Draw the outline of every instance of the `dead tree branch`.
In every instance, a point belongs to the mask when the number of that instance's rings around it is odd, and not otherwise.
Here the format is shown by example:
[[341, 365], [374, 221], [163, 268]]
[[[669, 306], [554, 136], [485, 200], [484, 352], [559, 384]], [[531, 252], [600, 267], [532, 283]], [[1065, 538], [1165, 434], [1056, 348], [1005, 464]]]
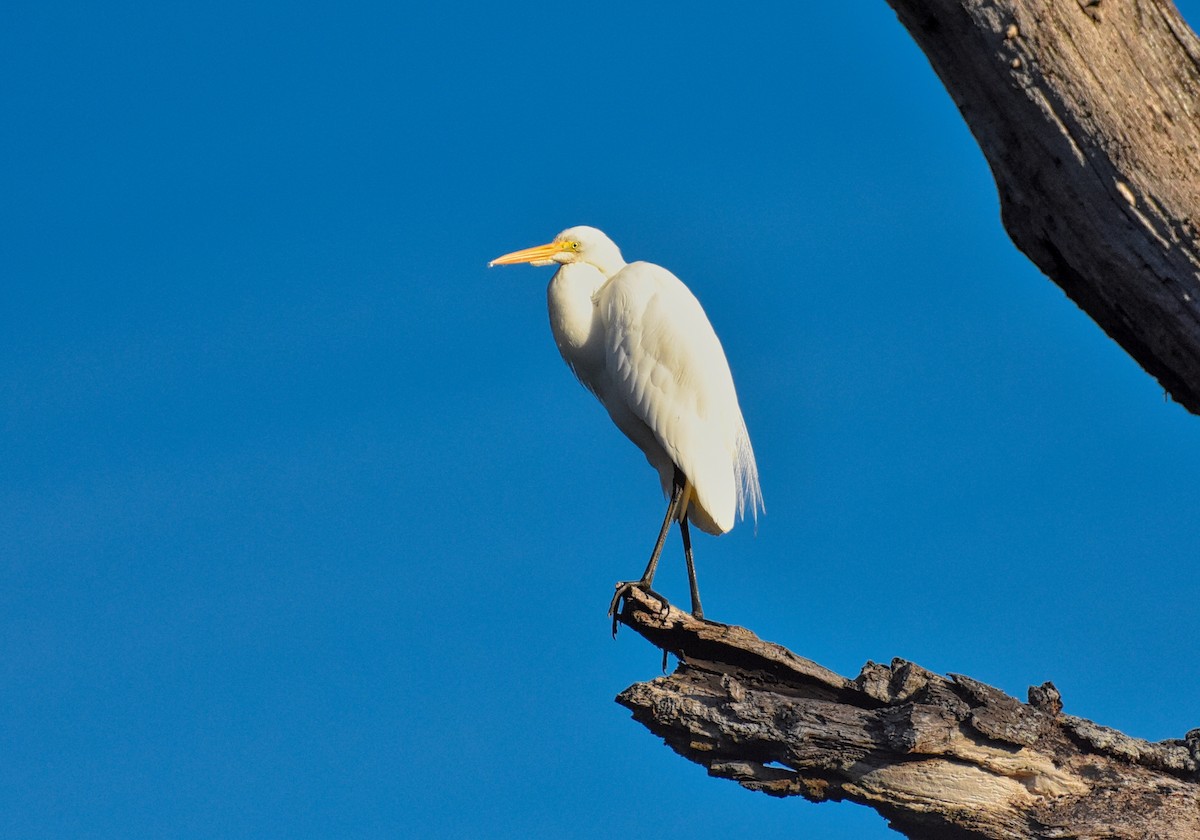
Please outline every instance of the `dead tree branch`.
[[848, 800], [872, 807], [907, 837], [923, 840], [1031, 840], [1035, 838], [1106, 838], [1195, 840], [1200, 834], [1200, 730], [1191, 731], [1186, 739], [1149, 743], [1064, 713], [1058, 692], [1050, 682], [1030, 690], [1027, 704], [961, 674], [946, 678], [899, 659], [886, 666], [868, 662], [853, 681], [755, 636], [745, 628], [700, 621], [673, 607], [663, 614], [660, 602], [635, 590], [624, 604], [618, 619], [654, 644], [680, 657], [675, 673], [627, 688], [616, 700], [675, 751], [716, 775], [774, 796], [802, 796], [812, 801]]
[[1167, 0], [888, 0], [950, 93], [990, 164], [998, 189], [1004, 225], [1017, 246], [1189, 411], [1200, 414], [1200, 42]]

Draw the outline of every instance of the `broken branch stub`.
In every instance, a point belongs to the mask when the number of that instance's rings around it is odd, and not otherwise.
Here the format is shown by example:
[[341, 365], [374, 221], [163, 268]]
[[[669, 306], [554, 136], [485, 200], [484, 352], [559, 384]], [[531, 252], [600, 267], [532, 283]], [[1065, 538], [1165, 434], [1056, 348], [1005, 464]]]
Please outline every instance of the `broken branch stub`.
[[634, 590], [624, 604], [618, 620], [681, 660], [673, 674], [630, 686], [616, 700], [675, 751], [715, 775], [774, 796], [801, 796], [812, 801], [849, 800], [873, 808], [910, 838], [1181, 838], [1200, 838], [1200, 731], [1180, 740], [1149, 743], [1061, 712], [1062, 700], [1051, 682], [1031, 688], [1027, 704], [965, 675], [942, 676], [899, 658], [886, 665], [868, 662], [852, 681], [739, 627], [702, 621]]

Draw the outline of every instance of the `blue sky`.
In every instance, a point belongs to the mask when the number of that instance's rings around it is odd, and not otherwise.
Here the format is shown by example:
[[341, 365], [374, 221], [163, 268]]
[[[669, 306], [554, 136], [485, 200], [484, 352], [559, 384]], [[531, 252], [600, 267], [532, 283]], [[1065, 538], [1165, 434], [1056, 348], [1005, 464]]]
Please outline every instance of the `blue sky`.
[[[613, 837], [650, 826], [699, 838], [791, 831], [828, 839], [896, 836], [868, 809], [773, 800], [712, 779], [665, 748], [611, 700], [626, 685], [658, 674], [658, 653], [628, 632], [611, 641], [604, 612], [613, 582], [640, 574], [664, 505], [653, 472], [559, 361], [545, 318], [546, 268], [485, 269], [487, 260], [580, 223], [604, 228], [630, 257], [667, 265], [697, 292], [727, 349], [761, 468], [768, 514], [758, 525], [695, 541], [705, 609], [852, 677], [866, 659], [909, 658], [938, 671], [964, 672], [1014, 693], [1052, 678], [1070, 712], [1154, 740], [1200, 726], [1194, 562], [1200, 427], [1020, 255], [1003, 234], [987, 165], [923, 57], [881, 1], [807, 8], [610, 4], [604, 10], [531, 4], [399, 8], [396, 4], [11, 4], [0, 16], [5, 131], [0, 136], [0, 742], [0, 834], [6, 837]], [[682, 561], [671, 540], [659, 589], [684, 603]]]

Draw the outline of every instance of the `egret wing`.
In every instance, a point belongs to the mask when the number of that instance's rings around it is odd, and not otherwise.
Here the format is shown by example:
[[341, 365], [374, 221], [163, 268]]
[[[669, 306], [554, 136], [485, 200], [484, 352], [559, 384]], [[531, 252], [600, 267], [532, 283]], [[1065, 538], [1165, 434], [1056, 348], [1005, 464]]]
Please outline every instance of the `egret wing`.
[[[672, 463], [678, 466], [694, 487], [693, 521], [707, 532], [722, 533], [731, 529], [748, 501], [756, 513], [761, 500], [755, 464], [725, 353], [701, 306], [689, 289], [668, 270], [649, 263], [634, 262], [617, 273], [597, 292], [597, 303], [604, 328], [608, 400], [620, 400], [629, 413], [645, 424]], [[671, 465], [657, 463], [649, 450], [646, 455], [659, 470], [665, 489], [669, 489]]]

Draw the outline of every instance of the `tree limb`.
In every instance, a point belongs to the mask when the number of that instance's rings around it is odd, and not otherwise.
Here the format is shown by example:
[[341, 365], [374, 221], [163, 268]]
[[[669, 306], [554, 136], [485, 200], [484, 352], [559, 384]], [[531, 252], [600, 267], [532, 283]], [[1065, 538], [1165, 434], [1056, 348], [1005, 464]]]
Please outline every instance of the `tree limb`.
[[1029, 704], [963, 675], [943, 677], [900, 659], [886, 666], [868, 662], [855, 680], [848, 680], [740, 627], [701, 621], [673, 607], [664, 613], [659, 601], [635, 589], [624, 603], [618, 620], [681, 661], [673, 674], [628, 687], [616, 700], [678, 753], [718, 776], [775, 796], [800, 795], [812, 801], [848, 800], [872, 807], [907, 837], [923, 840], [1030, 840], [1034, 838], [1176, 838], [1200, 838], [1200, 730], [1192, 730], [1186, 739], [1150, 743], [1063, 713], [1061, 698], [1051, 683], [1030, 689]]
[[1017, 246], [1189, 411], [1200, 414], [1200, 42], [1167, 0], [888, 0], [947, 88], [988, 160], [998, 188], [1004, 225]]

